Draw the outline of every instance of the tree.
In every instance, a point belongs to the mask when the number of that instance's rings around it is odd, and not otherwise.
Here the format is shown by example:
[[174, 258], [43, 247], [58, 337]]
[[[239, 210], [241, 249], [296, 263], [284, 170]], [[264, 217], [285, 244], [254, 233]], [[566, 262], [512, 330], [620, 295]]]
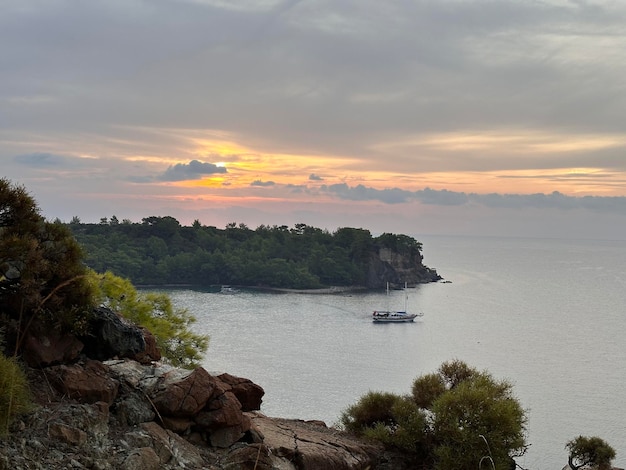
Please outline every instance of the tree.
[[480, 373], [461, 382], [453, 388], [445, 392], [433, 402], [432, 408], [433, 416], [433, 435], [437, 446], [434, 452], [438, 470], [473, 470], [480, 467], [480, 462], [486, 460], [492, 461], [496, 469], [505, 469], [511, 467], [512, 457], [521, 455], [526, 451], [525, 436], [526, 415], [524, 411], [512, 394], [512, 387], [507, 381], [495, 381], [488, 373]]
[[568, 461], [570, 467], [574, 470], [609, 470], [612, 468], [611, 463], [616, 454], [614, 449], [602, 439], [598, 437], [589, 437], [579, 436], [565, 444], [569, 452]]
[[416, 463], [440, 470], [474, 470], [484, 468], [506, 469], [516, 466], [513, 457], [522, 455], [526, 449], [525, 436], [526, 414], [512, 393], [511, 383], [496, 380], [486, 372], [480, 372], [461, 361], [456, 360], [442, 364], [437, 372], [418, 377], [413, 384], [411, 396], [401, 397], [391, 394], [368, 393], [355, 405], [347, 409], [342, 416], [342, 423], [346, 429], [363, 436], [377, 439], [387, 446], [398, 448], [411, 452], [415, 457]]
[[4, 315], [8, 326], [7, 338], [14, 337], [17, 351], [26, 332], [34, 320], [47, 322], [49, 327], [76, 331], [85, 325], [86, 316], [93, 306], [93, 302], [90, 287], [85, 278], [86, 269], [82, 262], [82, 250], [72, 235], [68, 227], [60, 223], [48, 223], [39, 213], [39, 208], [23, 187], [14, 185], [5, 179], [0, 179], [0, 313]]

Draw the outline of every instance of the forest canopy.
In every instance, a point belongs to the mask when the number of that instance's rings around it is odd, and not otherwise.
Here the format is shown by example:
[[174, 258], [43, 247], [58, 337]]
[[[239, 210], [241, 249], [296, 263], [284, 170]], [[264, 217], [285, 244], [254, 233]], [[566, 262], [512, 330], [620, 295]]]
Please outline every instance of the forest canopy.
[[369, 230], [357, 228], [341, 228], [333, 232], [298, 223], [294, 227], [261, 225], [254, 230], [242, 223], [231, 223], [222, 229], [212, 226], [205, 226], [196, 221], [190, 226], [183, 226], [174, 217], [148, 217], [137, 223], [113, 217], [101, 219], [98, 224], [84, 224], [76, 217], [67, 225], [86, 252], [86, 265], [98, 272], [110, 271], [129, 279], [136, 285], [237, 285], [303, 289], [319, 288], [326, 286], [365, 286], [372, 253], [384, 246], [421, 263], [421, 244], [411, 237], [386, 233], [374, 238]]

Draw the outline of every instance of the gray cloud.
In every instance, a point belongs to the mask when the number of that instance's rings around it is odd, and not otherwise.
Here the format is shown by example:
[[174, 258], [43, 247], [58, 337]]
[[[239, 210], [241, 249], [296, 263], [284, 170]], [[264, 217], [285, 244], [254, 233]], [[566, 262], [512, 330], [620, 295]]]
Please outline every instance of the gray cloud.
[[404, 203], [415, 200], [428, 205], [451, 206], [480, 205], [492, 208], [504, 208], [513, 209], [534, 208], [567, 210], [576, 209], [584, 209], [593, 211], [626, 213], [626, 197], [612, 197], [592, 196], [576, 197], [566, 195], [556, 191], [549, 194], [538, 193], [529, 195], [519, 194], [482, 194], [459, 192], [445, 190], [435, 190], [428, 188], [415, 191], [409, 191], [396, 188], [380, 190], [359, 185], [351, 187], [346, 184], [338, 184], [334, 185], [323, 185], [320, 190], [333, 194], [341, 199], [357, 201], [378, 201], [388, 204], [395, 204]]
[[30, 154], [19, 155], [14, 157], [14, 161], [19, 164], [37, 168], [44, 167], [42, 168], [57, 167], [66, 164], [68, 160], [65, 156], [48, 153], [32, 153]]
[[175, 165], [171, 165], [158, 179], [162, 181], [179, 181], [200, 179], [206, 175], [227, 173], [227, 169], [208, 162], [201, 162], [197, 160], [193, 160], [186, 164], [179, 163]]
[[274, 186], [277, 184], [273, 181], [266, 181], [256, 180], [251, 183], [250, 182], [250, 186], [255, 187], [269, 187]]
[[324, 180], [324, 178], [314, 173], [310, 174], [308, 179], [311, 181], [320, 181]]

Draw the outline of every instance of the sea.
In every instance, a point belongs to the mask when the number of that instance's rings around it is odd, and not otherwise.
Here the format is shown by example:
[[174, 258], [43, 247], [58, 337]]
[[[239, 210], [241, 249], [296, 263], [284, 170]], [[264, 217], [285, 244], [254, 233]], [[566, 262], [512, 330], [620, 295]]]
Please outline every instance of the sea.
[[626, 241], [543, 239], [418, 235], [414, 237], [423, 244], [424, 264], [437, 270], [446, 282], [424, 284], [408, 290], [408, 310], [425, 314], [413, 323], [375, 324], [370, 320], [373, 309], [404, 309], [403, 291], [344, 292], [331, 294], [281, 293], [236, 288], [230, 293], [184, 289], [167, 290], [176, 306], [188, 309], [197, 319], [193, 331], [210, 335], [210, 345], [202, 366], [212, 373], [226, 372], [252, 380], [266, 390], [261, 411], [269, 416], [325, 421], [329, 426], [338, 423], [341, 413], [368, 391], [383, 391], [409, 395], [414, 378], [437, 370], [443, 362], [456, 359], [512, 383], [515, 395], [528, 414], [527, 440], [530, 445], [525, 455], [517, 459], [518, 465], [529, 470], [561, 470], [567, 463], [566, 443], [580, 435], [601, 437], [616, 450], [615, 466], [626, 468]]

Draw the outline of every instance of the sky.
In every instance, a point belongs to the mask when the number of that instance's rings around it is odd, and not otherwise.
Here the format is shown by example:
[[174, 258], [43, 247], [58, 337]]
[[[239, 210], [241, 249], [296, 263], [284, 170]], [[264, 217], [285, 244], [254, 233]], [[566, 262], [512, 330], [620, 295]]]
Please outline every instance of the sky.
[[0, 0], [0, 176], [28, 189], [46, 218], [92, 222], [112, 216], [137, 222], [149, 216], [171, 216], [188, 226], [194, 221], [220, 227], [232, 222], [249, 226], [306, 224], [334, 231], [340, 227], [358, 227], [379, 233], [626, 239], [626, 0], [589, 0]]

